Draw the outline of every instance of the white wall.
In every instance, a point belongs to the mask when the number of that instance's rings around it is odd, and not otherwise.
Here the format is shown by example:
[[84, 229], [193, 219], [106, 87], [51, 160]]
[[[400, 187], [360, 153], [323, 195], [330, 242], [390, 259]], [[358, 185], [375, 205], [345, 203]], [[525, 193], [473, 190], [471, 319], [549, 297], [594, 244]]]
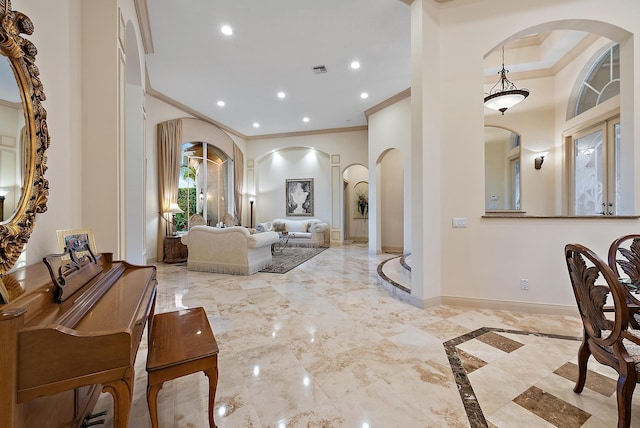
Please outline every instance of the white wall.
[[47, 111], [47, 122], [52, 143], [46, 153], [48, 168], [44, 176], [49, 182], [49, 194], [46, 213], [37, 215], [34, 231], [18, 266], [32, 264], [41, 261], [44, 255], [59, 252], [55, 230], [82, 227], [82, 176], [83, 164], [81, 158], [82, 149], [81, 128], [82, 117], [80, 67], [80, 0], [62, 0], [54, 2], [46, 0], [27, 0], [12, 3], [13, 8], [26, 14], [33, 21], [35, 29], [32, 36], [27, 36], [38, 49], [36, 61], [47, 98], [42, 105]]
[[[334, 184], [330, 170], [336, 166], [340, 168], [340, 179], [346, 167], [356, 164], [365, 165], [367, 161], [367, 131], [351, 131], [345, 132], [249, 140], [247, 144], [246, 160], [255, 162], [256, 202], [254, 208], [255, 222], [267, 221], [276, 217], [285, 217], [284, 194], [285, 178], [314, 178], [314, 183], [316, 195], [314, 216], [328, 222], [332, 229], [332, 242], [336, 241], [335, 236], [342, 240], [343, 206], [342, 181]], [[251, 183], [247, 182], [247, 189], [252, 189]], [[249, 180], [252, 174], [248, 174]]]
[[[505, 3], [498, 0], [488, 0], [483, 2], [442, 4], [439, 14], [441, 50], [433, 53], [437, 59], [432, 64], [447, 72], [440, 84], [448, 90], [442, 94], [432, 93], [443, 113], [442, 122], [444, 131], [441, 138], [435, 142], [441, 149], [441, 189], [442, 275], [440, 279], [445, 302], [506, 306], [522, 304], [576, 310], [563, 256], [563, 248], [566, 243], [579, 242], [591, 247], [601, 256], [605, 255], [608, 245], [615, 237], [638, 229], [638, 221], [621, 219], [507, 219], [483, 218], [484, 204], [483, 136], [484, 112], [481, 96], [484, 80], [482, 74], [484, 54], [511, 36], [536, 24], [575, 18], [577, 2], [529, 1], [518, 0]], [[605, 20], [634, 33], [640, 33], [640, 24], [635, 17], [638, 11], [636, 3], [615, 0], [607, 3], [604, 11], [602, 1], [580, 0], [580, 17], [597, 21]], [[636, 113], [624, 124], [638, 146], [640, 139], [638, 131], [640, 119]], [[453, 217], [468, 217], [468, 229], [453, 229], [450, 222]], [[640, 99], [638, 85], [630, 85], [626, 95], [632, 99], [631, 108]], [[529, 173], [541, 172], [545, 174], [551, 169], [533, 170], [533, 160], [523, 153], [523, 168], [529, 168]], [[439, 279], [424, 273], [420, 286], [426, 289]], [[636, 43], [633, 49], [635, 70], [640, 69], [640, 46]], [[520, 278], [529, 278], [530, 291], [520, 291]], [[428, 194], [423, 194], [423, 210], [427, 210]], [[504, 119], [517, 118], [515, 108], [513, 116], [508, 110]], [[635, 171], [640, 168], [636, 150]], [[592, 30], [600, 29], [599, 25], [589, 23]], [[429, 263], [426, 257], [413, 263]], [[579, 26], [579, 21], [567, 24]], [[640, 197], [636, 192], [636, 207]], [[556, 141], [557, 129], [552, 136]], [[432, 165], [423, 163], [425, 169]]]
[[379, 182], [381, 203], [380, 218], [382, 227], [381, 242], [381, 247], [383, 251], [394, 252], [403, 252], [404, 248], [403, 236], [404, 228], [404, 202], [403, 155], [398, 149], [391, 149], [384, 153], [380, 161], [380, 174], [381, 182]]
[[[382, 237], [403, 235], [399, 245], [404, 247], [405, 252], [411, 252], [411, 239], [412, 233], [410, 213], [412, 189], [411, 170], [411, 98], [409, 97], [397, 102], [392, 105], [369, 116], [369, 160], [370, 204], [369, 247], [370, 251], [382, 252]], [[397, 149], [401, 155], [401, 165], [394, 171], [388, 170], [385, 175], [389, 176], [391, 181], [401, 181], [404, 187], [403, 206], [403, 220], [399, 222], [392, 222], [380, 216], [384, 210], [384, 205], [398, 202], [381, 197], [382, 188], [378, 181], [377, 170], [376, 166], [385, 152], [391, 149]], [[398, 224], [404, 224], [404, 231], [395, 230]], [[402, 174], [402, 177], [393, 177], [397, 174]], [[378, 207], [375, 213], [373, 207]]]
[[254, 208], [254, 224], [269, 221], [275, 218], [286, 218], [286, 199], [285, 185], [286, 179], [313, 179], [313, 198], [314, 210], [312, 218], [318, 218], [328, 223], [331, 216], [331, 188], [328, 184], [330, 180], [329, 156], [321, 151], [304, 148], [291, 148], [277, 151], [262, 158], [256, 164], [256, 192]]

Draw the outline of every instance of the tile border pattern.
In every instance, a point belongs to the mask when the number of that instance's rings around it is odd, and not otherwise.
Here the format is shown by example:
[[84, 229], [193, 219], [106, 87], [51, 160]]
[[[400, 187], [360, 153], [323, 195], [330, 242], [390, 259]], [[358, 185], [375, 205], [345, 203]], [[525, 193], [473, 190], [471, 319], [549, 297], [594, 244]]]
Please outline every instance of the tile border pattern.
[[383, 268], [386, 263], [392, 260], [399, 258], [404, 256], [398, 256], [396, 257], [392, 257], [388, 259], [381, 262], [377, 267], [377, 272], [380, 277], [385, 281], [391, 285], [411, 295], [411, 290], [405, 286], [395, 281], [390, 278], [383, 272]]
[[443, 343], [457, 386], [469, 423], [472, 428], [489, 427], [488, 423], [482, 411], [467, 375], [466, 370], [460, 358], [456, 347], [461, 344], [478, 337], [491, 332], [525, 335], [530, 335], [549, 338], [558, 339], [581, 341], [581, 337], [513, 330], [500, 328], [483, 327], [447, 341]]

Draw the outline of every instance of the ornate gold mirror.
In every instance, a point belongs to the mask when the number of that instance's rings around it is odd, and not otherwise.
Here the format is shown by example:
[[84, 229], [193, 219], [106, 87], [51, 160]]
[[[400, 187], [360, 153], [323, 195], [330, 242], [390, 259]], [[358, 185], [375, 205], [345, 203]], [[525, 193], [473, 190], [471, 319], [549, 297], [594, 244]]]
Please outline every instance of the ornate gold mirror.
[[[0, 227], [0, 303], [9, 301], [9, 294], [2, 282], [2, 276], [12, 268], [22, 252], [32, 232], [35, 222], [36, 214], [45, 212], [48, 193], [48, 183], [44, 176], [46, 169], [46, 158], [45, 154], [50, 142], [46, 120], [46, 112], [40, 103], [46, 98], [35, 61], [37, 49], [33, 43], [24, 38], [21, 34], [32, 35], [34, 27], [30, 19], [22, 13], [11, 9], [11, 0], [0, 0], [0, 52], [5, 57], [12, 72], [3, 74], [3, 79], [13, 79], [20, 95], [20, 102], [25, 120], [17, 117], [13, 134], [0, 139], [0, 145], [10, 149], [13, 143], [14, 161], [0, 162], [0, 178], [4, 179], [2, 169], [8, 169], [7, 178], [7, 187], [0, 186], [4, 193], [8, 190], [15, 192], [10, 207], [4, 209]], [[2, 85], [10, 84], [3, 80]]]

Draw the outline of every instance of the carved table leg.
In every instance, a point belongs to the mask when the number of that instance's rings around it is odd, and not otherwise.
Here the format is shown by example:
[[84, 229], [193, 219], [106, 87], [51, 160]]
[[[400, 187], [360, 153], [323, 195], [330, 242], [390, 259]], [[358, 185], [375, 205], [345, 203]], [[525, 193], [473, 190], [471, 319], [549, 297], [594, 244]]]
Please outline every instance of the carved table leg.
[[129, 386], [125, 380], [121, 379], [104, 385], [103, 386], [103, 392], [108, 392], [112, 395], [114, 404], [114, 409], [113, 424], [114, 428], [127, 428], [128, 426], [132, 396]]
[[214, 368], [203, 371], [209, 380], [209, 399], [208, 408], [209, 424], [210, 428], [216, 428], [214, 420], [214, 407], [216, 390], [217, 390], [218, 377], [217, 356], [216, 357], [216, 365]]
[[152, 385], [148, 383], [147, 390], [147, 401], [151, 419], [152, 428], [158, 428], [158, 415], [157, 400], [157, 396], [159, 392], [163, 387], [163, 383]]

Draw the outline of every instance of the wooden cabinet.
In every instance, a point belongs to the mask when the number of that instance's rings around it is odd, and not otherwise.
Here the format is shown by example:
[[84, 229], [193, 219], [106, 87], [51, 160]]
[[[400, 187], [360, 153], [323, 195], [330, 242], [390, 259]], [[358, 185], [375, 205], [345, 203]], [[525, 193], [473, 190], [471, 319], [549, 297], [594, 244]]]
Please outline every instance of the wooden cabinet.
[[175, 263], [186, 262], [188, 253], [187, 246], [182, 243], [180, 236], [166, 236], [163, 243], [164, 261], [166, 263]]

